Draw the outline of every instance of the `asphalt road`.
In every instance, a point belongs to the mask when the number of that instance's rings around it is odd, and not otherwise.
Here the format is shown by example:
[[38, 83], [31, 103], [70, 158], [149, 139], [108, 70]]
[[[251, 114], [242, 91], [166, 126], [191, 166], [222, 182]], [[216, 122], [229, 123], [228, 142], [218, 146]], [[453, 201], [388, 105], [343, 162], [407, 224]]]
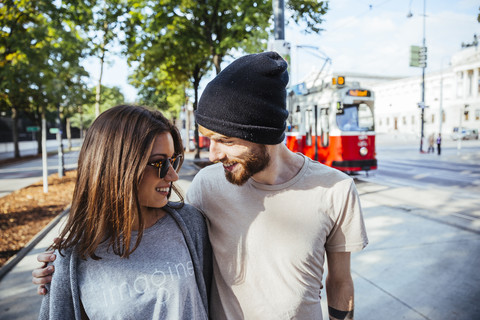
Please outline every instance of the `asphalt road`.
[[[38, 181], [43, 179], [43, 163], [41, 158], [37, 159], [20, 161], [20, 162], [4, 165], [0, 167], [0, 197]], [[76, 170], [79, 150], [76, 151], [65, 151], [64, 156], [64, 170]], [[58, 172], [59, 164], [58, 166], [59, 159], [57, 153], [48, 157], [47, 160], [48, 175]]]

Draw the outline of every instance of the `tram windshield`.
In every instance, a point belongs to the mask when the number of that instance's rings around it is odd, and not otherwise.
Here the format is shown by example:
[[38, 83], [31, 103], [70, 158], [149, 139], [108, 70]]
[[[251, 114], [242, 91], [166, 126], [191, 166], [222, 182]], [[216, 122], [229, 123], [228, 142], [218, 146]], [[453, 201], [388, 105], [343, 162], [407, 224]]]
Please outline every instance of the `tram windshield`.
[[372, 111], [368, 105], [364, 104], [355, 104], [351, 105], [343, 105], [343, 113], [336, 115], [337, 124], [340, 130], [345, 131], [374, 131], [374, 119]]

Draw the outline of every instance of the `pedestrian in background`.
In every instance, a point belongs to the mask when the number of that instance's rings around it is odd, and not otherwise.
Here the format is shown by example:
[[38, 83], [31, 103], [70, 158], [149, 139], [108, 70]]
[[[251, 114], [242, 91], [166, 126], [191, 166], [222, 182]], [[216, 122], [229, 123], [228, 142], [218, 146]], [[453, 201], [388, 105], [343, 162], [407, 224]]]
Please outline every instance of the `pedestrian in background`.
[[429, 141], [428, 151], [426, 152], [430, 153], [430, 152], [434, 153], [435, 150], [434, 149], [435, 140], [434, 133], [431, 133], [429, 136], [429, 138], [428, 143]]
[[441, 155], [441, 143], [442, 139], [441, 137], [441, 133], [439, 133], [437, 139], [436, 138], [437, 147], [437, 151], [438, 155]]
[[[57, 250], [53, 280], [42, 302], [39, 319], [112, 319], [208, 319], [208, 303], [207, 299], [211, 276], [211, 255], [205, 222], [201, 212], [188, 205], [183, 205], [182, 196], [173, 183], [178, 180], [177, 172], [183, 161], [183, 148], [180, 135], [176, 127], [159, 112], [136, 106], [117, 106], [106, 111], [97, 118], [87, 132], [78, 160], [78, 174], [68, 221], [60, 236], [60, 241], [52, 247]], [[172, 191], [180, 198], [180, 203], [173, 203], [168, 200]]]

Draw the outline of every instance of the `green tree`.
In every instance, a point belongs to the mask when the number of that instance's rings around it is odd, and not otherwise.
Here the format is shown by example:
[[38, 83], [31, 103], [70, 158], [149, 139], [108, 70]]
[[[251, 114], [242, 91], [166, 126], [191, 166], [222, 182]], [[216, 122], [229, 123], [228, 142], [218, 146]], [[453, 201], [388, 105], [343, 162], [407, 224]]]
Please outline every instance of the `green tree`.
[[[78, 128], [82, 131], [89, 128], [96, 117], [96, 96], [97, 88], [96, 87], [89, 89], [89, 93], [77, 101], [83, 101], [83, 104], [78, 104], [70, 117], [71, 126]], [[125, 98], [119, 87], [108, 87], [102, 85], [101, 92], [102, 90], [102, 96], [99, 105], [100, 113], [116, 105], [125, 103]]]
[[[0, 16], [3, 24], [0, 30], [0, 92], [4, 93], [0, 95], [1, 105], [5, 108], [9, 108], [13, 119], [13, 133], [15, 149], [15, 157], [19, 157], [17, 122], [19, 112], [39, 123], [42, 117], [46, 117], [48, 112], [55, 113], [60, 106], [63, 99], [70, 95], [69, 88], [73, 85], [72, 74], [86, 75], [79, 62], [84, 56], [86, 44], [77, 23], [84, 19], [83, 11], [75, 9], [81, 2], [73, 1], [64, 1], [57, 3], [45, 0], [30, 1], [22, 0], [5, 0], [0, 5]], [[81, 85], [81, 80], [75, 85]], [[39, 153], [41, 149], [39, 144]]]
[[100, 106], [103, 70], [107, 54], [111, 53], [111, 48], [115, 43], [119, 44], [118, 35], [121, 31], [121, 25], [127, 11], [127, 0], [103, 0], [98, 2], [92, 7], [93, 19], [87, 26], [89, 29], [92, 36], [90, 42], [92, 46], [92, 54], [98, 57], [100, 62], [100, 70], [98, 82], [96, 87], [95, 104], [95, 115], [98, 116], [100, 112]]

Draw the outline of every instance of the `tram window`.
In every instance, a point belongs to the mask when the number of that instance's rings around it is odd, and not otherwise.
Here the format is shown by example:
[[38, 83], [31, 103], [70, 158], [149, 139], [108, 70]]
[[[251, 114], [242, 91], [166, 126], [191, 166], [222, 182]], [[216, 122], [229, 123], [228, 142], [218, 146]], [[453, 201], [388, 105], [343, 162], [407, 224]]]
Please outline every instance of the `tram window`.
[[305, 120], [306, 128], [306, 144], [307, 146], [311, 146], [312, 144], [312, 130], [314, 122], [313, 113], [311, 109], [307, 109], [305, 114], [306, 118]]
[[336, 118], [338, 127], [343, 131], [369, 131], [374, 129], [374, 121], [372, 112], [370, 108], [366, 104], [344, 105], [344, 114], [337, 114]]
[[320, 111], [320, 119], [319, 126], [320, 124], [321, 143], [323, 147], [327, 147], [329, 144], [329, 129], [330, 131], [329, 125], [329, 121], [328, 108], [321, 108]]

